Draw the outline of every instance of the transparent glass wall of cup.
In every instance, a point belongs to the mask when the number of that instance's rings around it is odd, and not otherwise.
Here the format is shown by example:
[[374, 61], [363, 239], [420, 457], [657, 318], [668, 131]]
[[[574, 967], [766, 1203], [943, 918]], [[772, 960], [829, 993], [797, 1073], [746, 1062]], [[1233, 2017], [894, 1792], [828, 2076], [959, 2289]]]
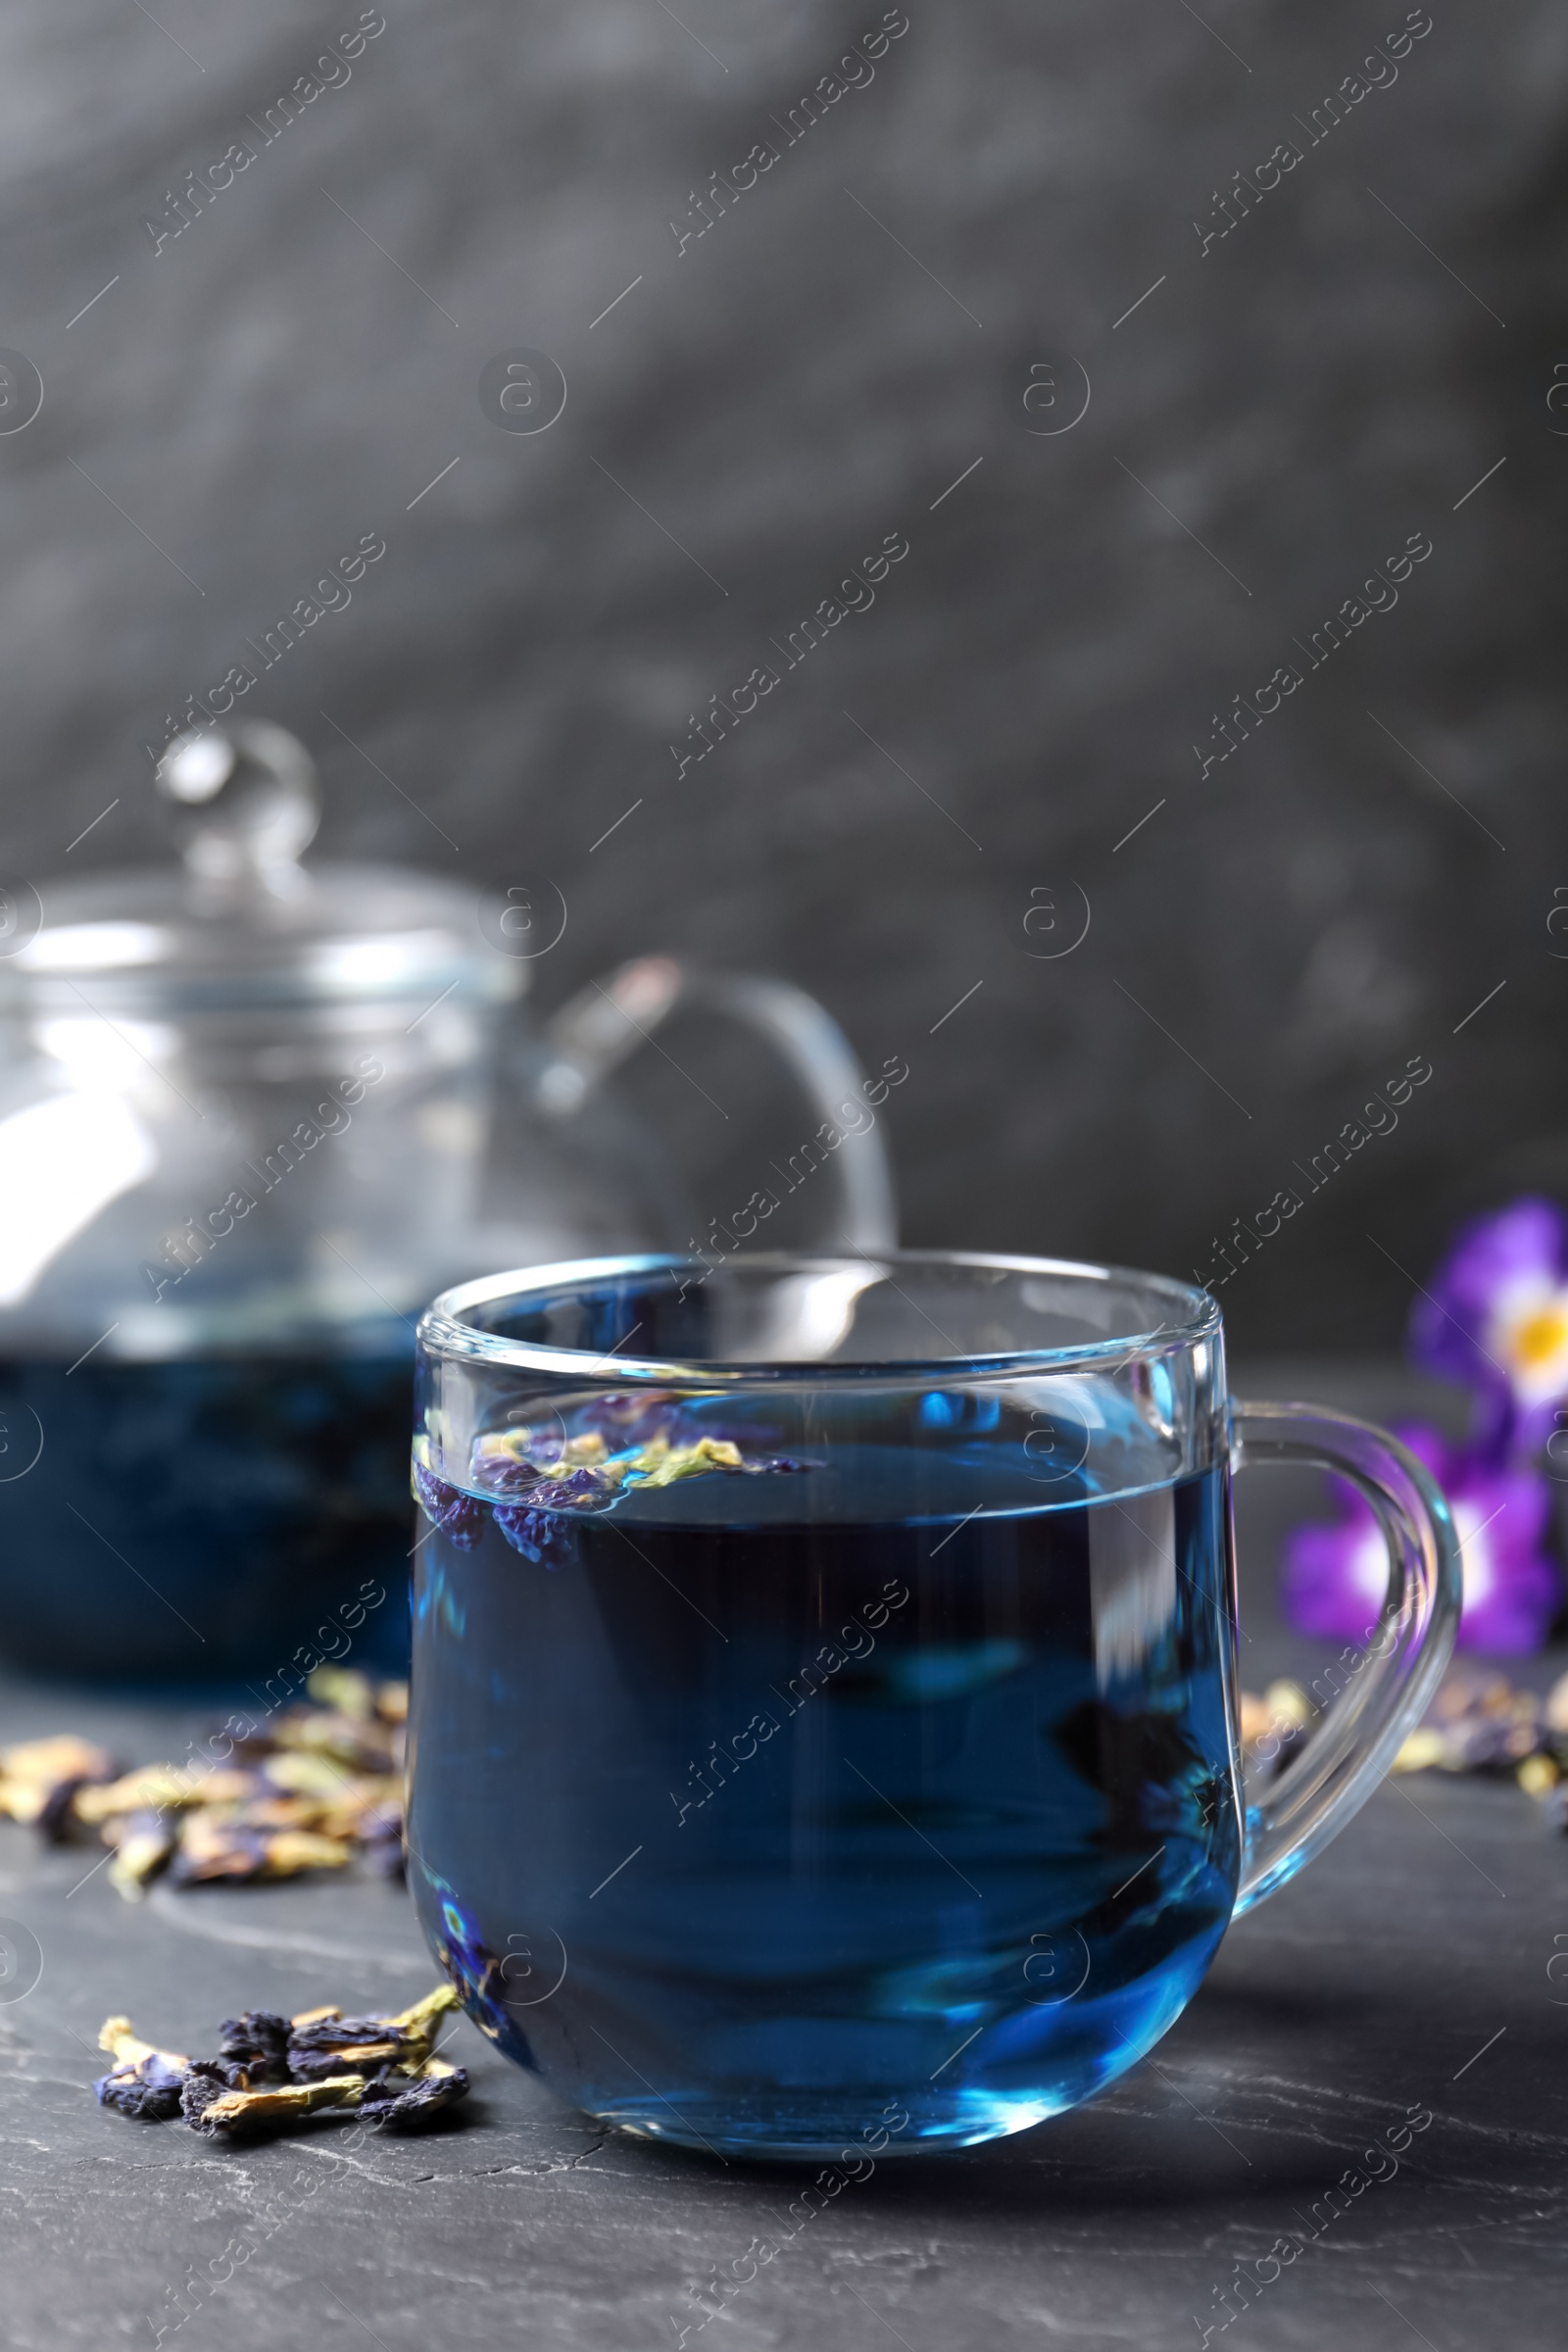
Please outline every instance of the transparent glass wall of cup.
[[[1304, 1863], [1369, 1795], [1445, 1666], [1458, 1610], [1458, 1562], [1446, 1507], [1423, 1468], [1382, 1433], [1334, 1413], [1229, 1402], [1218, 1306], [1206, 1295], [1152, 1276], [1045, 1261], [907, 1252], [873, 1256], [595, 1261], [496, 1278], [447, 1294], [421, 1322], [416, 1482], [426, 1519], [416, 1560], [409, 1868], [424, 1932], [483, 2032], [580, 2108], [628, 2131], [730, 2154], [800, 2155], [964, 2144], [1026, 2129], [1089, 2096], [1144, 2055], [1193, 1996], [1231, 1919]], [[1301, 1753], [1249, 1805], [1239, 1768], [1229, 1479], [1251, 1458], [1327, 1464], [1371, 1495], [1390, 1543], [1389, 1597], [1359, 1673]]]
[[180, 738], [159, 765], [157, 791], [182, 860], [0, 892], [0, 1651], [31, 1668], [135, 1678], [241, 1673], [285, 1698], [311, 1658], [345, 1654], [392, 1665], [407, 1651], [408, 1469], [415, 1320], [435, 1292], [480, 1268], [594, 1250], [684, 1246], [708, 1224], [702, 1171], [684, 1188], [657, 1139], [615, 1102], [612, 1074], [667, 1017], [691, 1004], [743, 1025], [793, 1077], [800, 1125], [855, 1121], [804, 1196], [810, 1230], [875, 1247], [894, 1238], [887, 1166], [850, 1048], [821, 1007], [781, 982], [693, 972], [666, 957], [644, 957], [588, 986], [546, 1025], [530, 1025], [519, 999], [566, 918], [546, 890], [512, 897], [399, 867], [299, 862], [320, 816], [311, 760], [290, 735], [254, 721]]

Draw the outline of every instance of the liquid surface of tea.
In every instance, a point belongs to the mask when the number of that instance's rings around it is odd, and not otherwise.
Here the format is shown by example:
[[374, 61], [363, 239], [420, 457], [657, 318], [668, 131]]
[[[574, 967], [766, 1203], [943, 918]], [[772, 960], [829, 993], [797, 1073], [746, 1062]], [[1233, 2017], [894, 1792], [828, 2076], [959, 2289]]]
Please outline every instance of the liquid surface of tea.
[[1234, 1628], [1225, 1469], [1111, 1494], [1070, 1478], [1043, 1485], [1020, 1450], [976, 1438], [939, 1449], [836, 1441], [819, 1461], [627, 1490], [603, 1511], [513, 1511], [447, 1487], [416, 1559], [410, 1874], [424, 1928], [485, 2033], [585, 2111], [651, 2136], [756, 2155], [984, 2140], [1069, 2108], [1135, 2063], [1173, 2022], [1206, 1969], [1231, 1914], [1241, 1854], [1230, 1719]]
[[407, 1458], [413, 1378], [411, 1356], [409, 1354], [204, 1356], [159, 1361], [0, 1361], [0, 1643], [7, 1659], [41, 1671], [151, 1680], [280, 1675], [322, 1627], [339, 1626], [355, 1662], [398, 1668], [407, 1655], [407, 1557], [413, 1538]]

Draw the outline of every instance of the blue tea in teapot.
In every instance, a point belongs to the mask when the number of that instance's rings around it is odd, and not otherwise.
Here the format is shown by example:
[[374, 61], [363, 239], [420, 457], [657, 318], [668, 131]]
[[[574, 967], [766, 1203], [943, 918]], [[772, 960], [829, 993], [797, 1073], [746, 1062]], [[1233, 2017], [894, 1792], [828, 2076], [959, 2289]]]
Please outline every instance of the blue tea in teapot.
[[[301, 746], [275, 726], [249, 722], [180, 737], [163, 757], [157, 780], [184, 864], [16, 892], [0, 916], [0, 1655], [37, 1669], [145, 1678], [245, 1676], [265, 1688], [318, 1653], [388, 1665], [406, 1653], [409, 1559], [416, 1536], [407, 1474], [416, 1317], [432, 1293], [482, 1264], [515, 1264], [635, 1242], [684, 1240], [696, 1215], [653, 1146], [604, 1105], [602, 1082], [678, 1002], [699, 996], [764, 1032], [824, 1109], [859, 1073], [821, 1008], [776, 981], [699, 979], [665, 958], [646, 957], [586, 990], [540, 1036], [515, 1011], [535, 959], [561, 933], [524, 885], [499, 897], [403, 868], [300, 863], [319, 817], [313, 769]], [[820, 1213], [867, 1247], [891, 1236], [880, 1139], [865, 1133], [822, 1181]]]

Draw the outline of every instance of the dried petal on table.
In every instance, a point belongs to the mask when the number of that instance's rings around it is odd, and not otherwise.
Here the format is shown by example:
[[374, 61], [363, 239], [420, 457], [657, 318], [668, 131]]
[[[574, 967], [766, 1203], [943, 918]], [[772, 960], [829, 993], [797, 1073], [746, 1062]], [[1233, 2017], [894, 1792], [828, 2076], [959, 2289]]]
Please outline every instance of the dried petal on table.
[[231, 2090], [249, 2088], [249, 2079], [243, 2070], [220, 2061], [195, 2060], [187, 2067], [182, 2081], [177, 2111], [186, 2123], [196, 2127], [208, 2107]]
[[405, 2053], [401, 2038], [388, 2034], [379, 2020], [349, 2019], [305, 2029], [291, 2036], [288, 2053], [290, 2079], [309, 2082], [352, 2072], [368, 2075], [400, 2062]]
[[268, 1831], [314, 1831], [335, 1836], [324, 1818], [331, 1809], [319, 1799], [279, 1793], [260, 1796], [235, 1807], [223, 1809], [224, 1817], [235, 1827]]
[[325, 1755], [290, 1749], [272, 1753], [266, 1758], [260, 1769], [265, 1786], [271, 1789], [327, 1800], [339, 1796], [352, 1777], [341, 1763]]
[[253, 1829], [216, 1809], [187, 1817], [181, 1827], [179, 1844], [171, 1872], [172, 1883], [180, 1886], [213, 1881], [276, 1880], [312, 1870], [343, 1868], [354, 1856], [350, 1843], [306, 1831]]
[[94, 2086], [100, 2101], [139, 2120], [167, 2121], [178, 2114], [207, 2136], [233, 2135], [294, 2124], [317, 2114], [364, 2110], [380, 2128], [411, 2130], [468, 2092], [467, 2074], [434, 2055], [431, 2045], [441, 2018], [458, 2005], [453, 1987], [444, 1984], [404, 2012], [382, 2017], [346, 2018], [330, 2004], [286, 2018], [271, 2012], [250, 2012], [222, 2023], [217, 2059], [189, 2059], [142, 2041], [123, 2015], [106, 2020], [99, 2042], [115, 2059], [113, 2070]]
[[134, 1771], [105, 1785], [79, 1788], [72, 1808], [77, 1820], [93, 1827], [113, 1817], [144, 1810], [178, 1810], [238, 1801], [256, 1792], [260, 1785], [254, 1771], [227, 1769], [208, 1771], [160, 1763]]
[[321, 1806], [318, 1827], [326, 1835], [368, 1841], [390, 1835], [401, 1838], [405, 1788], [402, 1775], [367, 1776], [344, 1785], [336, 1801]]
[[456, 1992], [445, 1984], [412, 2008], [393, 2016], [344, 2018], [335, 2011], [323, 2016], [310, 2014], [294, 2020], [288, 2047], [288, 2068], [296, 2081], [353, 2069], [368, 2075], [394, 2064], [407, 2068], [420, 2065], [430, 2054], [441, 2017], [458, 2005]]
[[172, 1859], [171, 1884], [187, 1886], [215, 1877], [239, 1882], [293, 1876], [307, 1870], [340, 1868], [359, 1849], [375, 1876], [402, 1876], [403, 1773], [408, 1696], [407, 1683], [377, 1684], [355, 1669], [319, 1668], [307, 1687], [318, 1703], [296, 1706], [272, 1725], [236, 1743], [227, 1765], [153, 1763], [122, 1774], [104, 1748], [69, 1734], [0, 1749], [0, 1814], [30, 1825], [50, 1842], [95, 1828], [115, 1853], [108, 1879], [122, 1896], [133, 1901]]
[[394, 1768], [393, 1731], [388, 1726], [303, 1706], [280, 1717], [273, 1733], [278, 1747], [323, 1757], [357, 1772], [384, 1773]]
[[374, 1875], [389, 1881], [401, 1881], [406, 1877], [407, 1857], [404, 1834], [403, 1808], [401, 1802], [368, 1812], [360, 1830], [364, 1863]]
[[388, 2026], [401, 2030], [413, 2037], [421, 2037], [427, 2042], [433, 2042], [440, 2018], [460, 2006], [459, 1995], [452, 1985], [444, 1983], [421, 1999], [401, 2012], [390, 2015], [385, 2021]]
[[1396, 1755], [1390, 1768], [1392, 1773], [1400, 1774], [1434, 1768], [1443, 1768], [1447, 1764], [1448, 1746], [1444, 1734], [1435, 1727], [1421, 1726], [1407, 1736]]
[[423, 2123], [430, 2115], [467, 2095], [470, 2085], [466, 2072], [433, 2056], [412, 2074], [389, 2069], [366, 2083], [360, 2104], [362, 2112], [386, 2130], [406, 2130]]
[[73, 1795], [86, 1784], [113, 1782], [118, 1767], [105, 1749], [74, 1735], [60, 1735], [0, 1748], [0, 1814], [57, 1836]]
[[228, 2063], [244, 2069], [252, 2083], [287, 2081], [287, 2055], [292, 2021], [273, 2012], [247, 2012], [238, 2019], [224, 2020], [220, 2028], [220, 2056]]
[[359, 1670], [323, 1665], [313, 1671], [306, 1684], [307, 1696], [313, 1702], [355, 1721], [373, 1721], [377, 1713], [376, 1689], [368, 1677]]
[[1267, 1734], [1271, 1720], [1270, 1712], [1264, 1699], [1256, 1693], [1244, 1690], [1240, 1695], [1239, 1707], [1241, 1739], [1245, 1747], [1250, 1747]]
[[1276, 1680], [1261, 1696], [1243, 1690], [1239, 1702], [1239, 1726], [1246, 1763], [1250, 1768], [1282, 1767], [1302, 1743], [1314, 1710], [1306, 1693], [1294, 1681]]
[[171, 1860], [177, 1842], [177, 1832], [157, 1813], [142, 1812], [104, 1823], [101, 1834], [103, 1842], [114, 1849], [114, 1859], [108, 1867], [108, 1881], [125, 1900], [141, 1900], [147, 1886]]
[[393, 1726], [406, 1725], [409, 1711], [409, 1684], [405, 1681], [384, 1683], [377, 1690], [377, 1711], [385, 1722]]
[[318, 2082], [252, 2088], [223, 2089], [216, 2081], [209, 2061], [198, 2070], [192, 2069], [184, 2112], [187, 2123], [208, 2135], [216, 2136], [293, 2122], [324, 2108], [357, 2107], [365, 2084], [359, 2075], [342, 2075]]
[[1556, 1681], [1547, 1694], [1544, 1704], [1544, 1721], [1548, 1729], [1556, 1734], [1568, 1735], [1568, 1673]]
[[107, 2020], [100, 2032], [99, 2045], [116, 2059], [112, 2071], [93, 2084], [100, 2103], [140, 2121], [168, 2121], [180, 2111], [181, 2088], [189, 2062], [183, 2055], [161, 2050], [136, 2036], [127, 2018], [120, 2014]]

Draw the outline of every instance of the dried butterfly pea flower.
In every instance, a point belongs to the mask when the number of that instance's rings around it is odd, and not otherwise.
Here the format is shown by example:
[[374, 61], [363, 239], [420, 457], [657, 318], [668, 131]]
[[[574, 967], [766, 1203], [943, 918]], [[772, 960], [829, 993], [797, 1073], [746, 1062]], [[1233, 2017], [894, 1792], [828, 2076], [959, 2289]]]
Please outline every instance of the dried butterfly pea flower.
[[294, 2030], [289, 2039], [288, 2054], [289, 2077], [296, 2082], [320, 2080], [351, 2072], [369, 2074], [398, 2063], [404, 2055], [403, 2037], [388, 2031], [383, 2021], [365, 2018], [340, 2018]]
[[746, 1467], [739, 1449], [732, 1442], [705, 1436], [686, 1446], [670, 1446], [666, 1439], [657, 1438], [641, 1448], [629, 1468], [630, 1479], [639, 1487], [663, 1488], [689, 1477], [702, 1475], [716, 1469], [740, 1470]]
[[91, 1784], [81, 1779], [67, 1779], [56, 1783], [50, 1789], [32, 1825], [45, 1844], [56, 1845], [68, 1843], [78, 1825], [75, 1802], [78, 1791]]
[[264, 1795], [233, 1808], [225, 1809], [224, 1816], [234, 1827], [271, 1832], [306, 1831], [331, 1836], [336, 1834], [327, 1827], [327, 1816], [331, 1809], [323, 1799], [276, 1793]]
[[220, 2057], [194, 2060], [156, 2048], [138, 2037], [123, 2015], [107, 2020], [99, 2043], [115, 2057], [115, 2067], [95, 2087], [100, 2102], [142, 2120], [169, 2121], [177, 2113], [205, 2135], [237, 2135], [249, 2131], [288, 2125], [321, 2111], [364, 2110], [380, 2129], [409, 2130], [468, 2092], [467, 2074], [434, 2056], [431, 2046], [440, 2019], [459, 2004], [452, 1986], [443, 1984], [404, 2012], [384, 2017], [346, 2018], [331, 2004], [287, 2018], [269, 2012], [249, 2012], [220, 2026]]
[[510, 1545], [529, 1559], [553, 1569], [571, 1560], [571, 1516], [606, 1508], [615, 1497], [625, 1470], [613, 1463], [602, 1468], [563, 1469], [559, 1475], [550, 1475], [517, 1502], [494, 1505], [496, 1526]]
[[279, 1750], [267, 1759], [260, 1769], [262, 1782], [269, 1793], [279, 1792], [325, 1802], [335, 1800], [350, 1783], [345, 1768], [330, 1757], [303, 1750]]
[[389, 2065], [416, 2066], [429, 2056], [440, 2017], [458, 2005], [457, 1993], [445, 1984], [407, 2011], [390, 2016], [343, 2018], [339, 2012], [310, 2013], [293, 2020], [288, 2048], [288, 2066], [295, 2080], [313, 2080], [336, 2072], [374, 2073]]
[[1303, 1743], [1313, 1717], [1318, 1711], [1298, 1684], [1283, 1679], [1272, 1682], [1261, 1696], [1244, 1690], [1239, 1695], [1239, 1725], [1246, 1765], [1250, 1772], [1266, 1776], [1284, 1769]]
[[230, 2091], [250, 2087], [246, 2071], [235, 2065], [219, 2061], [195, 2060], [187, 2067], [180, 2086], [178, 2112], [186, 2123], [197, 2129], [207, 2108]]
[[359, 2104], [361, 2112], [384, 2129], [398, 2131], [416, 2127], [435, 2112], [466, 2096], [471, 2085], [465, 2070], [433, 2056], [412, 2074], [389, 2069], [366, 2082]]
[[429, 1517], [459, 1548], [471, 1549], [482, 1535], [485, 1523], [485, 1506], [436, 1476], [416, 1460], [413, 1468], [413, 1490], [416, 1499]]
[[411, 2052], [421, 2041], [426, 2052], [433, 2043], [442, 2018], [460, 2007], [459, 1995], [450, 1984], [442, 1984], [420, 1999], [400, 2012], [390, 2014], [382, 2023], [406, 2034]]
[[76, 1819], [92, 1827], [114, 1817], [149, 1810], [183, 1809], [238, 1801], [256, 1792], [260, 1784], [254, 1771], [227, 1769], [204, 1772], [197, 1768], [159, 1764], [137, 1770], [106, 1785], [79, 1788], [73, 1807]]
[[[404, 1786], [402, 1772], [351, 1773], [327, 1757], [301, 1751], [284, 1751], [269, 1759], [263, 1769], [268, 1797], [242, 1807], [238, 1817], [247, 1822], [262, 1821], [261, 1802], [294, 1801], [303, 1807], [296, 1826], [316, 1828], [328, 1837], [365, 1838], [380, 1825], [388, 1811], [401, 1813]], [[288, 1826], [281, 1815], [277, 1826]]]
[[392, 1882], [402, 1882], [406, 1876], [407, 1857], [404, 1837], [403, 1811], [400, 1805], [379, 1815], [370, 1814], [361, 1832], [364, 1863], [376, 1877]]
[[401, 1777], [384, 1776], [366, 1780], [345, 1790], [334, 1804], [321, 1807], [318, 1827], [323, 1835], [354, 1839], [365, 1846], [389, 1835], [398, 1839], [402, 1834], [404, 1786]]
[[102, 1747], [73, 1735], [61, 1735], [0, 1748], [0, 1814], [25, 1825], [36, 1825], [53, 1842], [68, 1824], [73, 1796], [85, 1785], [112, 1782], [118, 1767]]
[[510, 1498], [512, 1506], [519, 1502], [547, 1508], [597, 1509], [614, 1500], [626, 1474], [625, 1465], [612, 1462], [602, 1466], [581, 1465], [547, 1471], [538, 1483]]
[[483, 1433], [474, 1440], [470, 1449], [470, 1461], [476, 1466], [490, 1466], [499, 1471], [512, 1464], [541, 1475], [540, 1464], [559, 1458], [563, 1447], [562, 1434], [556, 1429], [515, 1428], [512, 1430]]
[[364, 2111], [381, 2129], [404, 2130], [417, 2127], [433, 2113], [466, 2095], [470, 2084], [465, 2071], [433, 2058], [413, 2071], [388, 2066], [372, 2077], [347, 2073], [309, 2082], [260, 2088], [223, 2088], [210, 2063], [190, 2069], [183, 2092], [185, 2120], [207, 2136], [231, 2135], [270, 2126], [286, 2125], [320, 2111]]
[[492, 1480], [507, 1478], [514, 1469], [537, 1478], [561, 1475], [575, 1467], [604, 1465], [611, 1450], [601, 1431], [591, 1428], [564, 1439], [558, 1431], [520, 1430], [486, 1433], [475, 1440], [469, 1454], [472, 1468]]
[[1557, 1820], [1565, 1805], [1560, 1771], [1568, 1759], [1568, 1743], [1562, 1728], [1568, 1717], [1568, 1677], [1543, 1699], [1534, 1691], [1516, 1689], [1497, 1671], [1467, 1662], [1450, 1670], [1422, 1724], [1406, 1737], [1390, 1769], [1399, 1774], [1437, 1768], [1451, 1773], [1511, 1773], [1528, 1793], [1545, 1801], [1549, 1817]]
[[171, 1866], [171, 1882], [178, 1886], [214, 1881], [276, 1880], [310, 1870], [342, 1868], [352, 1859], [353, 1847], [345, 1840], [326, 1838], [311, 1831], [253, 1829], [216, 1809], [188, 1817], [181, 1826], [178, 1849]]
[[1547, 1735], [1555, 1735], [1559, 1738], [1568, 1737], [1568, 1673], [1554, 1681], [1542, 1703], [1543, 1719]]
[[[364, 1844], [370, 1867], [384, 1876], [400, 1868], [402, 1781], [408, 1699], [407, 1683], [376, 1685], [364, 1675], [329, 1668], [325, 1685], [315, 1677], [311, 1689], [342, 1699], [343, 1705], [296, 1707], [272, 1730], [234, 1742], [226, 1769], [198, 1761], [151, 1764], [118, 1776], [113, 1759], [99, 1746], [68, 1734], [0, 1750], [0, 1813], [28, 1823], [52, 1842], [82, 1829], [96, 1829], [113, 1852], [108, 1881], [124, 1899], [135, 1900], [178, 1848], [184, 1853], [172, 1883], [189, 1885], [211, 1875], [238, 1879], [291, 1875], [304, 1868], [336, 1867], [346, 1858], [334, 1846]], [[183, 1839], [180, 1822], [206, 1818], [207, 1828]], [[325, 1844], [277, 1843], [299, 1838], [324, 1838]], [[239, 1835], [245, 1831], [264, 1835], [265, 1843]]]
[[125, 2016], [115, 2016], [106, 2021], [99, 2034], [99, 2045], [116, 2059], [112, 2071], [93, 2084], [99, 2102], [139, 2121], [168, 2121], [180, 2112], [181, 2087], [190, 2062], [182, 2055], [161, 2050], [137, 2037]]
[[336, 1714], [364, 1722], [373, 1721], [377, 1712], [375, 1687], [368, 1676], [358, 1670], [323, 1664], [314, 1670], [307, 1680], [306, 1690], [309, 1699]]
[[536, 1459], [530, 1450], [524, 1450], [517, 1442], [520, 1433], [495, 1433], [475, 1439], [470, 1454], [470, 1467], [474, 1482], [488, 1492], [510, 1496], [534, 1486], [545, 1477], [548, 1462], [561, 1456], [558, 1440]]
[[562, 1477], [549, 1479], [534, 1491], [534, 1499], [556, 1508], [596, 1508], [613, 1497], [624, 1475], [614, 1464], [600, 1466], [581, 1466], [568, 1470]]
[[319, 1756], [355, 1771], [389, 1771], [393, 1756], [393, 1734], [387, 1726], [307, 1707], [290, 1710], [276, 1724], [274, 1737], [279, 1750]]
[[248, 2012], [239, 2018], [223, 2021], [220, 2028], [220, 2057], [233, 2066], [243, 2069], [252, 2083], [286, 2081], [291, 2020], [270, 2012]]
[[682, 1397], [673, 1392], [641, 1392], [608, 1395], [593, 1400], [582, 1409], [578, 1418], [589, 1428], [602, 1431], [621, 1446], [643, 1444], [658, 1436], [668, 1437], [676, 1424], [687, 1420]]
[[110, 1883], [125, 1900], [140, 1901], [148, 1885], [166, 1867], [174, 1852], [177, 1840], [176, 1831], [158, 1814], [143, 1812], [105, 1823], [101, 1832], [103, 1842], [115, 1850], [107, 1874]]
[[479, 1475], [487, 1493], [503, 1499], [514, 1499], [532, 1493], [536, 1488], [547, 1483], [549, 1475], [547, 1467], [529, 1462], [517, 1462], [499, 1465], [486, 1464]]
[[497, 1528], [511, 1547], [534, 1563], [553, 1569], [568, 1562], [571, 1556], [571, 1529], [568, 1521], [547, 1510], [498, 1505], [494, 1513]]
[[[692, 1424], [666, 1399], [617, 1398], [589, 1408], [602, 1422], [563, 1441], [557, 1434], [529, 1429], [485, 1433], [473, 1442], [469, 1475], [491, 1500], [483, 1500], [438, 1478], [429, 1465], [428, 1440], [416, 1440], [413, 1482], [427, 1513], [462, 1549], [477, 1544], [489, 1515], [508, 1544], [529, 1560], [554, 1570], [571, 1560], [570, 1515], [607, 1508], [630, 1486], [660, 1488], [715, 1471], [766, 1472], [804, 1470], [814, 1465], [783, 1456], [748, 1461], [733, 1441], [707, 1433], [686, 1435]], [[611, 1453], [603, 1431], [642, 1441]]]
[[353, 2074], [311, 2082], [250, 2088], [221, 2088], [213, 2078], [213, 2070], [206, 2066], [188, 2086], [189, 2103], [183, 2110], [187, 2123], [208, 2136], [218, 2136], [295, 2121], [321, 2109], [358, 2105], [364, 2079]]

